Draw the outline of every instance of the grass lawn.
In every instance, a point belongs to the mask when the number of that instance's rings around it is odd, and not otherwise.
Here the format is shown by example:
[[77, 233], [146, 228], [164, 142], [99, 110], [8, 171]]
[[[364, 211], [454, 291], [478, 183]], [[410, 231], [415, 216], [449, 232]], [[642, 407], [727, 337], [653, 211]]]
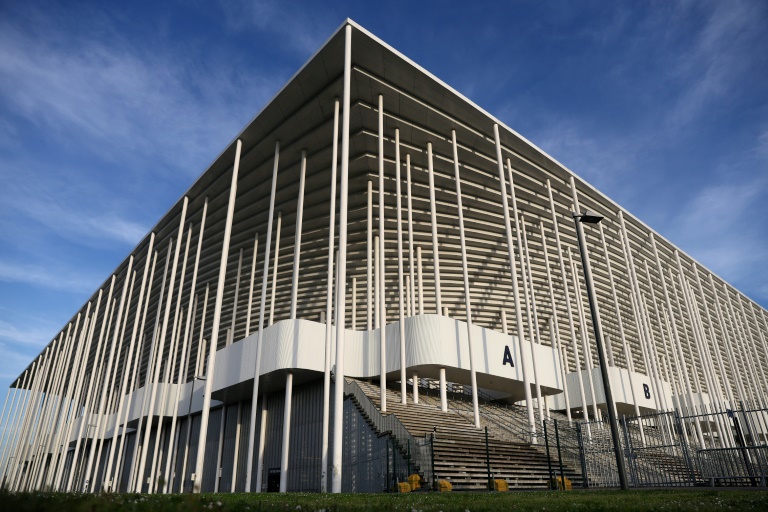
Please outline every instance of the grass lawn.
[[300, 511], [362, 511], [451, 512], [509, 511], [647, 511], [651, 510], [690, 511], [731, 510], [768, 510], [768, 492], [749, 490], [682, 490], [594, 491], [479, 493], [348, 494], [335, 495], [310, 493], [262, 494], [145, 495], [137, 494], [109, 494], [95, 495], [50, 493], [0, 494], [0, 510], [9, 512], [40, 511], [169, 511]]

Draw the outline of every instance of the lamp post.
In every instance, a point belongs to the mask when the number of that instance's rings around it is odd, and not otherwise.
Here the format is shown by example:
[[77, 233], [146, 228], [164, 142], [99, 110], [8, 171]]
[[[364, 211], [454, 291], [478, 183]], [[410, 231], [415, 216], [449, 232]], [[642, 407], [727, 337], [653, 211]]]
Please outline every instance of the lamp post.
[[601, 374], [607, 407], [620, 484], [622, 490], [628, 490], [628, 485], [623, 456], [615, 411], [615, 404], [612, 393], [603, 343], [602, 329], [599, 312], [594, 289], [589, 258], [582, 223], [597, 224], [604, 218], [600, 215], [586, 210], [584, 213], [572, 212], [575, 224], [587, 291], [596, 344], [600, 365]]

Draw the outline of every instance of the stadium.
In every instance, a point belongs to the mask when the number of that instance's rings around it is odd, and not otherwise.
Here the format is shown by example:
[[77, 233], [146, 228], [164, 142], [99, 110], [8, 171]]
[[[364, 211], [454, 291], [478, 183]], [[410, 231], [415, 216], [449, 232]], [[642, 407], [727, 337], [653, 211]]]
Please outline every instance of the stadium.
[[[580, 436], [599, 437], [609, 412], [634, 419], [643, 447], [660, 447], [678, 421], [680, 443], [694, 449], [699, 466], [680, 483], [731, 477], [765, 478], [768, 468], [765, 447], [768, 417], [762, 408], [768, 387], [767, 312], [510, 128], [351, 20], [347, 20], [232, 141], [10, 386], [2, 413], [2, 484], [5, 489], [99, 492], [383, 491], [415, 474], [424, 482], [446, 481], [458, 489], [484, 489], [491, 479], [519, 488], [547, 488], [552, 474], [544, 421], [559, 420], [564, 435], [577, 424]], [[560, 474], [575, 482], [611, 486], [612, 476], [587, 476], [586, 456], [560, 459]], [[703, 462], [740, 448], [748, 469], [710, 475]], [[613, 398], [605, 396], [604, 375], [609, 379]], [[673, 470], [677, 454], [663, 453]]]

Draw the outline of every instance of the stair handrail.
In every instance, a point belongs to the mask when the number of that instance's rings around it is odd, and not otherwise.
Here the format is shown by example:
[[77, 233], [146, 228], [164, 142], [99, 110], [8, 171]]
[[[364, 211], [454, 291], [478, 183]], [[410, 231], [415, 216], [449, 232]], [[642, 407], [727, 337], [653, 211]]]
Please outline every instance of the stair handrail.
[[427, 479], [430, 466], [430, 458], [424, 454], [418, 448], [425, 445], [424, 441], [418, 442], [396, 415], [391, 413], [386, 415], [382, 414], [356, 381], [344, 379], [344, 394], [353, 398], [362, 412], [366, 415], [373, 426], [379, 433], [389, 433], [405, 451], [406, 446], [411, 445], [411, 459], [414, 464], [425, 477], [425, 482]]

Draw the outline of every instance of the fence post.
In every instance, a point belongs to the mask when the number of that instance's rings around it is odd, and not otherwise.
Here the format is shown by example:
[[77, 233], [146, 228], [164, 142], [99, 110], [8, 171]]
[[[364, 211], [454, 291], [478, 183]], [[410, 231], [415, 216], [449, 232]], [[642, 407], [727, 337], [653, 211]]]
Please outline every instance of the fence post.
[[435, 436], [434, 431], [431, 435], [430, 440], [431, 463], [432, 469], [432, 486], [433, 490], [437, 490], [437, 476], [435, 472], [435, 461], [434, 444]]
[[[550, 490], [553, 489], [553, 476], [549, 445], [548, 438], [547, 420], [543, 420], [543, 429], [545, 440], [546, 453], [548, 465], [549, 477], [548, 487]], [[556, 484], [556, 488], [560, 488]]]
[[678, 410], [674, 410], [674, 417], [678, 434], [680, 440], [680, 444], [686, 466], [688, 469], [691, 485], [695, 487], [696, 483], [695, 471], [685, 438], [684, 426]]
[[490, 458], [489, 451], [488, 428], [489, 427], [485, 426], [485, 446], [486, 454], [487, 476], [487, 486], [489, 491], [493, 490], [491, 478]]
[[562, 458], [560, 440], [559, 436], [559, 432], [557, 420], [554, 420], [555, 431], [557, 450], [558, 454], [558, 458], [560, 473], [561, 482], [563, 486], [563, 490], [565, 490], [565, 482], [563, 465]]
[[407, 439], [407, 476], [410, 476], [412, 472], [411, 469], [412, 469], [411, 458], [411, 454], [410, 439]]
[[587, 466], [586, 462], [585, 449], [583, 441], [583, 435], [581, 425], [581, 423], [576, 422], [577, 432], [577, 437], [579, 448], [580, 462], [581, 462], [583, 478], [583, 488], [589, 488], [589, 479], [587, 471]]
[[[622, 428], [625, 445], [625, 460], [626, 460], [630, 470], [630, 477], [632, 481], [632, 486], [637, 487], [639, 486], [639, 479], [637, 473], [636, 460], [635, 455], [629, 434], [628, 424], [625, 415], [622, 415], [622, 419], [620, 423], [621, 430]], [[637, 417], [638, 421], [642, 421], [640, 417]], [[642, 426], [640, 426], [641, 430]]]
[[386, 449], [385, 447], [386, 455], [386, 473], [385, 488], [385, 492], [390, 492], [390, 460], [389, 451], [390, 449], [389, 442], [386, 442]]

